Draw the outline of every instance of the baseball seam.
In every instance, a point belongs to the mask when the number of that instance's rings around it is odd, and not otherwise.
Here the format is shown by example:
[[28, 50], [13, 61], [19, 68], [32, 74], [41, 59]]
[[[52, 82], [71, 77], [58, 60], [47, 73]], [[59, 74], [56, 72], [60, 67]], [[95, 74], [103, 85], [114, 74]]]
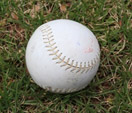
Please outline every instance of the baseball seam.
[[42, 32], [43, 39], [46, 46], [44, 47], [48, 48], [49, 54], [51, 56], [53, 56], [52, 60], [56, 60], [56, 64], [60, 64], [60, 67], [66, 67], [65, 70], [69, 70], [69, 68], [71, 72], [82, 73], [86, 72], [84, 73], [86, 73], [92, 69], [94, 68], [97, 63], [98, 61], [99, 63], [99, 53], [97, 54], [95, 58], [93, 58], [93, 60], [86, 62], [80, 62], [73, 60], [70, 58], [68, 58], [61, 53], [60, 50], [57, 49], [57, 46], [55, 40], [54, 42], [54, 37], [51, 27], [48, 25], [46, 24], [40, 27], [40, 31]]
[[53, 89], [52, 87], [40, 85], [41, 87], [48, 91], [58, 93], [63, 93], [61, 94], [66, 93], [70, 93], [81, 90], [82, 89], [86, 87], [87, 85], [87, 84], [84, 86], [79, 88], [75, 88], [63, 89], [58, 89], [60, 88]]

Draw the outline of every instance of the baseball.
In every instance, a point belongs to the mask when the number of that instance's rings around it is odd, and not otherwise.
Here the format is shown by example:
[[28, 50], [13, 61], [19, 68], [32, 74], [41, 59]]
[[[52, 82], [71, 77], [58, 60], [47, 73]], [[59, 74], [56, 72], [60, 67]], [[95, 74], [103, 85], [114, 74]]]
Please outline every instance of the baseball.
[[37, 84], [41, 87], [48, 91], [50, 91], [56, 93], [69, 93], [81, 90], [87, 86], [93, 78], [97, 72], [99, 66], [100, 60], [100, 48], [97, 40], [93, 33], [86, 27], [83, 25], [77, 22], [71, 20], [65, 19], [57, 19], [59, 20], [54, 20], [46, 23], [37, 28], [31, 37], [27, 45], [26, 52], [26, 62], [27, 68], [32, 78], [35, 82]]

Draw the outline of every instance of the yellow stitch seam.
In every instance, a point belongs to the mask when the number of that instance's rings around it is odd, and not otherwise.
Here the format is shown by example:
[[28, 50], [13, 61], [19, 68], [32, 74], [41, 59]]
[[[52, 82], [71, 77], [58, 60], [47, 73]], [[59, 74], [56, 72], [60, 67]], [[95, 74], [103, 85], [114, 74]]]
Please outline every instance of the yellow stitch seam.
[[[61, 52], [59, 55], [57, 55], [59, 51], [60, 50], [55, 51], [55, 49], [58, 47], [54, 45], [57, 43], [53, 43], [51, 44], [52, 41], [54, 41], [52, 33], [52, 30], [49, 25], [45, 25], [47, 26], [43, 26], [45, 27], [41, 29], [40, 27], [40, 29], [43, 34], [42, 36], [45, 38], [43, 38], [44, 40], [47, 39], [47, 41], [43, 43], [45, 43], [49, 44], [44, 47], [50, 48], [52, 48], [47, 50], [53, 52], [48, 55], [51, 55], [56, 57], [52, 58], [52, 60], [56, 60], [59, 59], [59, 61], [55, 63], [60, 63], [58, 64], [65, 63], [62, 65], [60, 65], [61, 67], [66, 66], [68, 66], [65, 70], [72, 68], [74, 68], [70, 71], [72, 72], [76, 70], [77, 70], [76, 73], [80, 72], [81, 70], [81, 74], [82, 73], [86, 71], [87, 72], [94, 67], [94, 66], [97, 62], [98, 60], [99, 62], [99, 52], [97, 56], [96, 54], [96, 58], [94, 58], [91, 62], [87, 62], [87, 65], [85, 61], [84, 63], [83, 66], [81, 61], [79, 66], [78, 67], [78, 63], [77, 61], [74, 67], [74, 61], [73, 59], [71, 63], [68, 62], [72, 59], [68, 58], [67, 61], [65, 61], [66, 57], [65, 55], [63, 58], [61, 58], [62, 54]], [[53, 47], [54, 46], [56, 47]]]

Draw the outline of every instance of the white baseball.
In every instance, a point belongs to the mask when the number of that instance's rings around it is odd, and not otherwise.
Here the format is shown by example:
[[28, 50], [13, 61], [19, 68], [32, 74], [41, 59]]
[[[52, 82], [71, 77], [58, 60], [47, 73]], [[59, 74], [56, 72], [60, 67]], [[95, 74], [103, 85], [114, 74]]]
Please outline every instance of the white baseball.
[[36, 83], [41, 87], [49, 91], [57, 93], [67, 93], [74, 92], [80, 90], [84, 88], [88, 85], [95, 75], [98, 69], [100, 60], [100, 50], [98, 42], [95, 36], [94, 35], [88, 28], [81, 24], [77, 22], [70, 20], [64, 19], [60, 19], [58, 20], [54, 20], [44, 24], [37, 28], [36, 30], [33, 34], [28, 43], [26, 50], [26, 62], [27, 68], [31, 76]]

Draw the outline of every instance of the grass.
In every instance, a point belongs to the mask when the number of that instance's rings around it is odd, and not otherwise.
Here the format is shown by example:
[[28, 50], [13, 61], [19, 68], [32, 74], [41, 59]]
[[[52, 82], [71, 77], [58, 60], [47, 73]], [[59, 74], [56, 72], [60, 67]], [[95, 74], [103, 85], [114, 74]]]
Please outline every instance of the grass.
[[[73, 1], [69, 0], [15, 0], [0, 0], [0, 113], [39, 113], [43, 112], [50, 113], [98, 113], [132, 113], [132, 1], [130, 0], [77, 0]], [[97, 38], [100, 44], [101, 50], [101, 62], [99, 70], [94, 79], [87, 88], [76, 93], [60, 95], [61, 94], [54, 94], [46, 91], [42, 89], [34, 83], [29, 75], [26, 70], [25, 61], [25, 51], [27, 43], [30, 37], [36, 28], [42, 24], [51, 20], [58, 19], [61, 18], [66, 18], [74, 20], [83, 24], [93, 31]]]

